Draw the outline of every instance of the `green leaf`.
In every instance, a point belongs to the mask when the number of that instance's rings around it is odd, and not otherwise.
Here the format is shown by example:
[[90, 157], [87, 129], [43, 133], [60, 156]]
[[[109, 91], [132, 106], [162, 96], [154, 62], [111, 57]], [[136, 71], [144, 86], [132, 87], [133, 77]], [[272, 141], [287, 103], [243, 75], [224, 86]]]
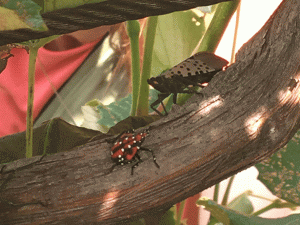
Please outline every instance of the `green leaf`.
[[226, 206], [231, 209], [241, 213], [248, 214], [248, 215], [252, 213], [253, 213], [254, 209], [252, 204], [247, 194], [248, 193], [244, 193], [238, 196]]
[[159, 225], [175, 225], [174, 211], [176, 210], [176, 206], [172, 206], [174, 207], [170, 207], [172, 208], [170, 209], [163, 215], [159, 221]]
[[300, 205], [300, 189], [299, 191], [300, 178], [299, 173], [300, 175], [300, 148], [299, 144], [300, 138], [300, 130], [295, 135], [284, 148], [275, 153], [269, 158], [260, 163], [255, 165], [259, 172], [258, 179], [267, 186], [270, 191], [275, 195], [280, 198], [285, 200]]
[[100, 116], [100, 120], [97, 122], [101, 125], [104, 125], [108, 127], [111, 127], [118, 123], [119, 121], [123, 120], [129, 116], [131, 111], [132, 99], [131, 94], [126, 97], [118, 101], [112, 103], [108, 105], [99, 104], [97, 108], [99, 112]]
[[152, 63], [151, 76], [158, 76], [161, 72], [174, 66], [190, 56], [196, 47], [205, 31], [204, 22], [204, 18], [198, 15], [192, 10], [181, 12], [176, 12], [164, 15], [158, 17], [158, 21], [153, 54]]
[[[55, 118], [51, 120], [44, 123], [39, 127], [38, 127], [33, 130], [33, 156], [42, 155], [45, 147], [47, 154], [52, 154], [64, 151], [72, 150], [74, 147], [79, 146], [85, 143], [93, 137], [102, 133], [101, 132], [88, 129], [75, 126], [68, 123], [59, 118]], [[19, 159], [25, 158], [26, 147], [25, 146], [25, 132], [23, 132], [0, 138], [0, 163], [7, 163]]]
[[68, 8], [72, 8], [86, 4], [103, 2], [107, 0], [71, 0], [73, 1], [67, 0], [46, 0], [48, 1], [40, 0], [35, 0], [37, 1], [39, 5], [43, 5], [44, 7], [44, 8], [43, 12], [47, 12], [56, 10], [61, 9]]
[[230, 224], [230, 220], [227, 214], [224, 210], [223, 207], [205, 197], [201, 197], [196, 203], [197, 205], [201, 205], [202, 206], [207, 210], [211, 212], [211, 214], [214, 218], [214, 220], [224, 223], [225, 225]]
[[47, 31], [48, 29], [42, 18], [40, 14], [41, 7], [33, 1], [29, 0], [10, 0], [5, 2], [5, 4], [2, 3], [0, 9], [0, 31], [7, 30], [23, 29], [28, 28], [34, 30], [43, 31]]
[[292, 225], [298, 225], [300, 220], [300, 214], [291, 215], [283, 218], [271, 219], [262, 218], [255, 216], [250, 216], [244, 215], [240, 213], [230, 209], [223, 206], [219, 205], [213, 201], [203, 198], [199, 199], [196, 204], [204, 206], [206, 210], [210, 211], [212, 215], [225, 225], [242, 225], [240, 224], [247, 225], [281, 225], [285, 224]]
[[[100, 103], [97, 107], [98, 110], [100, 115], [100, 118], [98, 122], [101, 126], [111, 127], [115, 125], [119, 122], [130, 116], [132, 101], [132, 96], [130, 93], [128, 96], [118, 101], [112, 103], [108, 105], [103, 105]], [[150, 97], [149, 104], [150, 104], [156, 100], [159, 92], [157, 90], [151, 89], [150, 92]], [[153, 112], [153, 110], [149, 108], [149, 112]]]

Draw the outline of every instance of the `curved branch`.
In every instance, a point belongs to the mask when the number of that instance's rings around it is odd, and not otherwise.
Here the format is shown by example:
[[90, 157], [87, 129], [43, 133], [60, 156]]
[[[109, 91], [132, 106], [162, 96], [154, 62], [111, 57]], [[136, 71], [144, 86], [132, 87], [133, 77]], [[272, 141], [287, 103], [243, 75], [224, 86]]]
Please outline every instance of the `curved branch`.
[[[156, 214], [167, 209], [176, 203], [205, 189], [228, 177], [253, 165], [270, 155], [286, 144], [299, 128], [300, 74], [300, 2], [296, 0], [288, 0], [283, 2], [266, 24], [237, 54], [237, 61], [226, 70], [217, 74], [208, 87], [203, 90], [204, 97], [195, 94], [183, 107], [175, 106], [169, 115], [150, 125], [150, 133], [142, 146], [154, 149], [160, 169], [156, 168], [149, 154], [140, 154], [144, 161], [134, 172], [134, 176], [130, 176], [130, 166], [116, 167], [112, 173], [106, 174], [113, 164], [110, 159], [110, 144], [106, 143], [104, 134], [97, 140], [80, 147], [73, 151], [47, 156], [34, 166], [14, 172], [14, 178], [7, 182], [5, 190], [1, 192], [1, 197], [15, 203], [24, 203], [38, 200], [47, 203], [47, 207], [39, 204], [16, 208], [0, 208], [0, 220], [4, 224], [41, 223], [55, 224], [59, 223], [86, 224], [114, 224], [119, 221]], [[4, 172], [17, 167], [21, 163], [28, 163], [35, 159], [23, 159], [8, 165]], [[1, 183], [9, 175], [5, 174], [1, 176]]]

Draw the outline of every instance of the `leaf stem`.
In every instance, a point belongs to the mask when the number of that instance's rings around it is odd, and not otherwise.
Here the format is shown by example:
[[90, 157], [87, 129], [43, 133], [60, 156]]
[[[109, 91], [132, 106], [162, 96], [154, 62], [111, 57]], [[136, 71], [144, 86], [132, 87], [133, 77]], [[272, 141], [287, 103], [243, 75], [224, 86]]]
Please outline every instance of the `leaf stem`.
[[228, 183], [223, 199], [221, 205], [226, 206], [228, 202], [228, 201], [230, 190], [232, 186], [233, 181], [235, 176], [231, 176]]
[[31, 158], [33, 154], [33, 110], [34, 104], [33, 106], [34, 98], [34, 91], [35, 73], [36, 61], [38, 50], [39, 48], [43, 46], [47, 43], [58, 37], [58, 35], [54, 35], [49, 37], [31, 41], [26, 42], [29, 48], [29, 57], [28, 78], [28, 96], [27, 105], [26, 126], [26, 158]]
[[34, 47], [29, 45], [29, 59], [28, 80], [28, 94], [27, 107], [26, 128], [26, 158], [28, 158], [32, 157], [33, 147], [33, 108], [34, 92], [35, 72], [35, 66], [37, 54], [39, 48], [38, 47]]
[[139, 43], [140, 25], [137, 20], [132, 20], [126, 22], [127, 33], [130, 39], [131, 53], [131, 65], [132, 85], [132, 101], [131, 116], [135, 116], [136, 112], [138, 99], [140, 83], [140, 62]]
[[220, 187], [220, 183], [217, 183], [215, 186], [213, 200], [214, 201], [217, 203], [218, 201], [219, 191]]
[[232, 0], [234, 1], [219, 3], [216, 10], [216, 11], [212, 20], [203, 38], [199, 47], [198, 52], [204, 51], [215, 52], [220, 41], [229, 23], [231, 18], [234, 13], [240, 2], [240, 0]]
[[146, 80], [150, 78], [150, 76], [152, 63], [152, 59], [153, 49], [155, 37], [158, 18], [157, 16], [153, 16], [148, 18], [147, 24], [147, 28], [145, 40], [145, 45], [143, 61], [143, 65], [141, 79], [141, 83], [139, 93], [137, 111], [136, 115], [139, 116], [148, 115], [149, 108], [148, 104], [149, 100], [148, 101], [149, 91], [149, 86]]

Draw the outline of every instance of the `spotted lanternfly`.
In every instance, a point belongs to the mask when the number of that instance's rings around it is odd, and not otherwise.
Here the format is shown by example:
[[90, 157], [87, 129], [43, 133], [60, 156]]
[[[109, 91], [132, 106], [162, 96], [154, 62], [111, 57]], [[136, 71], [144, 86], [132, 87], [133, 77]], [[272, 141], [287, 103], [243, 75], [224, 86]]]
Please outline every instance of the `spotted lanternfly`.
[[191, 89], [191, 87], [205, 87], [207, 83], [211, 80], [216, 73], [222, 70], [222, 68], [228, 64], [228, 61], [218, 56], [213, 53], [207, 52], [199, 52], [170, 69], [164, 72], [157, 77], [153, 77], [147, 80], [148, 84], [157, 90], [161, 92], [158, 96], [158, 99], [149, 106], [160, 115], [163, 115], [154, 107], [160, 103], [161, 103], [167, 116], [167, 112], [163, 103], [163, 100], [173, 93], [173, 103], [176, 104], [177, 98], [177, 93], [197, 93], [196, 91]]
[[132, 166], [131, 173], [133, 176], [133, 171], [135, 167], [137, 167], [142, 160], [137, 152], [142, 151], [147, 151], [152, 153], [153, 160], [156, 166], [159, 168], [159, 166], [156, 161], [156, 158], [152, 150], [145, 148], [141, 146], [149, 132], [150, 131], [146, 130], [140, 133], [136, 134], [133, 133], [133, 130], [125, 132], [124, 132], [119, 135], [114, 139], [114, 143], [111, 149], [111, 157], [112, 159], [116, 164], [112, 169], [117, 165], [122, 165], [131, 164], [129, 163], [135, 162], [136, 163]]

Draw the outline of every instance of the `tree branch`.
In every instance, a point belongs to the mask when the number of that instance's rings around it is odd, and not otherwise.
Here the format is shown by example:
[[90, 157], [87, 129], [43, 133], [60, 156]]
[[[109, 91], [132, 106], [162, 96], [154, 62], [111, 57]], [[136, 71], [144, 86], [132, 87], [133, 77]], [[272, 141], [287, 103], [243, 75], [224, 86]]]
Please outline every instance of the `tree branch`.
[[[144, 162], [134, 170], [134, 176], [130, 175], [130, 165], [116, 167], [112, 173], [106, 174], [113, 164], [110, 158], [110, 144], [106, 143], [104, 135], [95, 140], [70, 152], [66, 152], [44, 157], [41, 161], [32, 166], [15, 172], [13, 178], [6, 185], [0, 194], [1, 198], [14, 203], [24, 203], [38, 201], [47, 202], [47, 207], [37, 204], [24, 207], [7, 207], [1, 202], [0, 219], [3, 224], [45, 223], [52, 224], [63, 223], [82, 224], [114, 224], [119, 221], [155, 214], [166, 210], [174, 204], [207, 188], [236, 173], [256, 164], [282, 147], [288, 142], [299, 128], [300, 74], [300, 2], [296, 0], [285, 0], [265, 25], [239, 52], [236, 58], [237, 62], [218, 74], [203, 91], [204, 97], [195, 94], [183, 107], [175, 106], [169, 115], [150, 125], [150, 133], [142, 146], [154, 150], [160, 170], [153, 164], [151, 155], [146, 153], [140, 154]], [[9, 175], [7, 171], [39, 159], [38, 157], [13, 162], [3, 169], [1, 184]]]

